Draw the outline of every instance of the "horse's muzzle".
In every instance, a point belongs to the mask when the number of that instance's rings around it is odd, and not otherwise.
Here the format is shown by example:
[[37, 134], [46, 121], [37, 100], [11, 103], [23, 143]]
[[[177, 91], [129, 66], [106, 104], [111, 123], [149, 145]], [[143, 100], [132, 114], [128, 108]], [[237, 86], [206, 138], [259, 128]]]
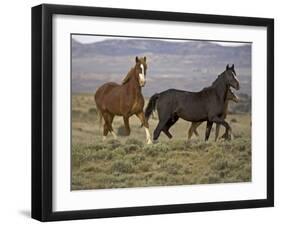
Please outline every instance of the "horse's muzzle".
[[146, 83], [145, 81], [139, 81], [139, 83], [140, 87], [144, 87]]
[[233, 100], [236, 104], [237, 103], [239, 102], [239, 97], [236, 96]]
[[145, 82], [142, 84], [139, 85], [142, 87], [146, 86], [145, 85]]

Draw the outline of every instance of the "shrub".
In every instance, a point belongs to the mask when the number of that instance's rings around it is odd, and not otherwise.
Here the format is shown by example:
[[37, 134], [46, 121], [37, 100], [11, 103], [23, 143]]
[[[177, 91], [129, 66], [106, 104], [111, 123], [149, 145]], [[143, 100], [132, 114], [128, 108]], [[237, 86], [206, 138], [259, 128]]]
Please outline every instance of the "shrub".
[[112, 153], [113, 152], [111, 152], [107, 149], [103, 149], [92, 153], [89, 157], [92, 159], [97, 160], [111, 160], [113, 156]]
[[131, 144], [136, 145], [140, 147], [143, 147], [143, 142], [139, 140], [134, 138], [129, 138], [131, 139], [127, 139], [125, 143], [126, 144]]
[[134, 144], [128, 144], [124, 146], [124, 149], [127, 154], [134, 152], [138, 150], [139, 150], [139, 146]]
[[141, 163], [138, 167], [138, 169], [142, 172], [147, 172], [151, 169], [152, 165], [151, 163], [143, 162], [145, 163]]
[[90, 108], [88, 111], [89, 114], [93, 114], [96, 115], [97, 113], [97, 112], [96, 108]]
[[133, 173], [134, 171], [133, 167], [131, 163], [127, 161], [122, 161], [118, 160], [114, 162], [111, 167], [111, 171], [114, 173]]
[[227, 168], [228, 166], [229, 165], [227, 160], [225, 159], [218, 159], [217, 161], [213, 162], [212, 168], [216, 170], [223, 170]]
[[201, 151], [206, 149], [206, 148], [210, 147], [211, 144], [207, 142], [201, 141], [199, 141], [193, 145], [193, 149], [201, 150]]
[[80, 110], [72, 110], [72, 119], [79, 118], [80, 118], [80, 117], [82, 113]]
[[211, 175], [208, 179], [208, 183], [216, 183], [220, 182], [220, 178], [216, 175]]
[[94, 143], [96, 144], [87, 145], [86, 148], [87, 149], [93, 150], [96, 151], [106, 148], [106, 144], [104, 143]]
[[144, 147], [144, 151], [148, 154], [147, 155], [154, 157], [158, 155], [160, 153], [167, 153], [169, 150], [169, 146], [167, 144], [163, 143], [158, 143], [156, 144], [151, 145], [147, 145]]
[[190, 142], [185, 141], [181, 140], [179, 140], [171, 142], [170, 146], [172, 150], [185, 150], [189, 148], [190, 146]]
[[121, 146], [121, 142], [120, 141], [116, 139], [111, 139], [113, 140], [108, 140], [107, 143], [107, 145], [106, 145], [109, 150], [113, 150]]
[[164, 170], [169, 174], [175, 175], [180, 173], [179, 172], [182, 168], [183, 166], [180, 164], [175, 161], [177, 160], [171, 160], [167, 162], [164, 162], [161, 167]]
[[133, 162], [131, 163], [135, 165], [145, 160], [145, 156], [141, 154], [133, 154], [128, 158], [130, 162]]
[[82, 171], [87, 172], [93, 172], [98, 173], [96, 172], [100, 172], [103, 170], [101, 168], [93, 165], [89, 165], [91, 166], [88, 166], [82, 169]]

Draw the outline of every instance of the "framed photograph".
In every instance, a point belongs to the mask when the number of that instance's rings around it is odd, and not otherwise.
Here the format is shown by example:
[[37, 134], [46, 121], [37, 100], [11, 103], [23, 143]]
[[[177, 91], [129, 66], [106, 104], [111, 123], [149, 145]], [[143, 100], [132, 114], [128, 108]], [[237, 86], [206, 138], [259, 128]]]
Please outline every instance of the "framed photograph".
[[32, 8], [32, 217], [41, 221], [47, 221], [127, 216], [264, 207], [274, 206], [274, 19], [152, 11], [43, 4]]

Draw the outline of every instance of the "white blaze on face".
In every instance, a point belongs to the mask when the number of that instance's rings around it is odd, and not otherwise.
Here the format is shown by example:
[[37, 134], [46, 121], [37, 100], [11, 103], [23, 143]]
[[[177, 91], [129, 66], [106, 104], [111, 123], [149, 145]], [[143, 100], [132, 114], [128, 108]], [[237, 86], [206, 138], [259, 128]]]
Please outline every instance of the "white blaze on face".
[[239, 81], [237, 77], [233, 71], [231, 71], [232, 74], [235, 80], [239, 83]]
[[234, 72], [232, 70], [231, 72], [234, 78], [238, 81], [238, 79]]
[[139, 73], [139, 81], [141, 86], [144, 86], [145, 82], [144, 68], [143, 64], [140, 65], [141, 69], [141, 73]]

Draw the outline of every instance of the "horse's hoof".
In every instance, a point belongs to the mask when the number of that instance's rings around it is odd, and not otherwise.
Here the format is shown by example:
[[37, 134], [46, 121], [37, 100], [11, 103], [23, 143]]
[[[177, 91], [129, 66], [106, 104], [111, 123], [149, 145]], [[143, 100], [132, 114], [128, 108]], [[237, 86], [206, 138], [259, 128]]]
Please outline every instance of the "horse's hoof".
[[227, 134], [225, 134], [220, 138], [226, 140], [227, 141], [231, 140], [231, 136]]
[[155, 144], [159, 142], [158, 140], [153, 140], [152, 144]]
[[152, 144], [152, 142], [150, 138], [147, 142], [147, 144]]

